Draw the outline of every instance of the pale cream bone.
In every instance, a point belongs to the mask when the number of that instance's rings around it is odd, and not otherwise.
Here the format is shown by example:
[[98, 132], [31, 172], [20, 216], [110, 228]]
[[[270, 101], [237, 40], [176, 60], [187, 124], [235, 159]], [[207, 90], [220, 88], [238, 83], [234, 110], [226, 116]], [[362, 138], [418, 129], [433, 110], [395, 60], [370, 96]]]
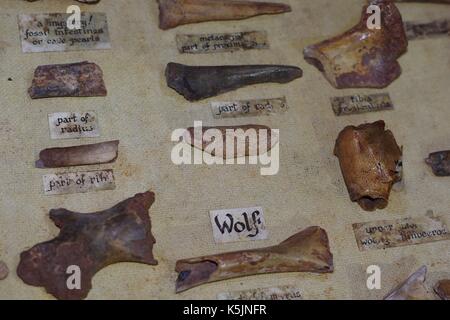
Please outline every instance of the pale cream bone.
[[425, 283], [427, 270], [427, 266], [422, 266], [419, 270], [414, 273], [404, 282], [397, 287], [386, 296], [383, 300], [435, 300], [435, 297], [432, 293], [427, 287]]

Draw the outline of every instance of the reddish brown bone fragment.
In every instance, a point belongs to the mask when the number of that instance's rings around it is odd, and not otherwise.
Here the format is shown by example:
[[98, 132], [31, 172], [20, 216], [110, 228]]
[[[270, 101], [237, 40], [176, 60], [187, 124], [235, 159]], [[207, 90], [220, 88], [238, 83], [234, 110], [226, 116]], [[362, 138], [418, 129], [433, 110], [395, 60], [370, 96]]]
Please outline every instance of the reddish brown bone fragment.
[[441, 299], [446, 300], [450, 300], [450, 280], [446, 279], [447, 280], [442, 280], [437, 283], [434, 289]]

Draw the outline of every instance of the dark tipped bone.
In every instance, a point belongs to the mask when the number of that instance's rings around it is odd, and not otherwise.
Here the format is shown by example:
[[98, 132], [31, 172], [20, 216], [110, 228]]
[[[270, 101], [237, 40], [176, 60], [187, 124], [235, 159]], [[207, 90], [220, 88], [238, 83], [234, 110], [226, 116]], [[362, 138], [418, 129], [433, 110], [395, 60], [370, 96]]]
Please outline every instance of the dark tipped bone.
[[289, 12], [291, 11], [291, 7], [285, 4], [264, 2], [224, 0], [158, 0], [160, 13], [159, 20], [159, 27], [164, 30], [176, 27], [180, 25], [210, 21], [231, 20], [239, 20], [266, 14], [275, 14]]
[[450, 280], [446, 279], [447, 280], [442, 280], [438, 282], [434, 288], [435, 291], [441, 299], [446, 300], [450, 300]]
[[436, 176], [450, 176], [450, 150], [446, 151], [442, 151], [429, 154], [429, 157], [425, 160], [428, 165], [430, 165], [433, 171]]
[[427, 272], [426, 266], [422, 266], [419, 270], [414, 273], [406, 280], [385, 297], [384, 300], [434, 300], [434, 296], [432, 294], [428, 289], [425, 284], [425, 280]]
[[333, 257], [329, 247], [328, 237], [325, 231], [318, 227], [310, 227], [298, 233], [276, 246], [261, 249], [233, 252], [178, 261], [176, 265], [176, 270], [179, 274], [176, 284], [176, 289], [177, 293], [207, 283], [239, 277], [260, 274], [278, 273], [287, 272], [303, 272], [326, 273], [333, 272]]
[[190, 66], [174, 63], [168, 63], [166, 70], [166, 78], [168, 86], [175, 90], [182, 95], [189, 101], [195, 101], [211, 97], [240, 88], [245, 86], [262, 83], [287, 83], [302, 76], [302, 70], [297, 67], [278, 65], [259, 65], [237, 66]]
[[[60, 230], [60, 234], [53, 240], [39, 244], [21, 254], [17, 274], [26, 284], [34, 286], [45, 287], [46, 291], [59, 299], [82, 299], [86, 297], [92, 287], [91, 280], [97, 272], [109, 265], [122, 262], [133, 262], [153, 265], [157, 264], [152, 252], [155, 239], [151, 232], [151, 222], [147, 212], [154, 201], [154, 193], [147, 192], [135, 196], [122, 202], [107, 210], [88, 214], [77, 213], [64, 209], [50, 210], [50, 217]], [[66, 272], [70, 266], [77, 266], [81, 271], [81, 288], [77, 290], [70, 290], [67, 286], [69, 274]]]

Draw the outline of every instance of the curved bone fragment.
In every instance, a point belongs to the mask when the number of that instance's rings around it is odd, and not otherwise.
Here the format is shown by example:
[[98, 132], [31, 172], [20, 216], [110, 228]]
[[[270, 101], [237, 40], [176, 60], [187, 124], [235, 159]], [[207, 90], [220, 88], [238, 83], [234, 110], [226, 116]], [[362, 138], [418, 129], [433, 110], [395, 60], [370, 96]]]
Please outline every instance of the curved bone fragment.
[[339, 135], [336, 143], [334, 153], [339, 159], [341, 169], [351, 200], [358, 203], [365, 211], [373, 211], [377, 209], [384, 209], [388, 204], [390, 192], [394, 184], [401, 182], [402, 178], [402, 150], [397, 144], [395, 138], [390, 130], [385, 130], [385, 125], [384, 121], [379, 121], [369, 124], [364, 124], [357, 127], [351, 126], [346, 127]]
[[40, 153], [39, 158], [36, 162], [36, 168], [56, 168], [74, 166], [78, 166], [100, 164], [110, 163], [115, 161], [118, 156], [118, 150], [119, 140], [105, 142], [101, 143], [61, 148], [53, 148], [42, 150]]
[[435, 298], [428, 288], [426, 286], [425, 281], [427, 270], [427, 266], [422, 266], [419, 270], [414, 273], [404, 282], [397, 287], [390, 293], [383, 300], [435, 300]]
[[[273, 131], [269, 127], [262, 125], [251, 125], [231, 126], [203, 127], [196, 132], [196, 127], [191, 127], [186, 130], [184, 137], [184, 141], [192, 146], [201, 150], [207, 152], [213, 156], [223, 157], [223, 159], [232, 159], [241, 157], [256, 156], [269, 152], [279, 141], [279, 137], [277, 133]], [[234, 142], [234, 148], [228, 156], [227, 152], [227, 142]], [[217, 142], [216, 138], [221, 139]]]
[[[17, 274], [26, 284], [45, 288], [47, 292], [59, 299], [84, 299], [88, 294], [92, 286], [91, 280], [97, 272], [109, 265], [122, 262], [133, 262], [151, 265], [156, 265], [158, 261], [154, 259], [152, 251], [155, 240], [151, 232], [151, 222], [148, 211], [155, 198], [154, 192], [146, 192], [135, 196], [124, 201], [107, 210], [88, 214], [83, 214], [62, 209], [50, 210], [50, 218], [60, 230], [60, 234], [53, 240], [39, 244], [21, 254]], [[81, 271], [81, 287], [77, 290], [70, 290], [67, 285], [70, 280], [67, 270], [74, 266]]]
[[247, 1], [223, 0], [158, 0], [160, 13], [159, 18], [159, 27], [164, 30], [187, 24], [211, 21], [234, 20], [241, 20], [256, 16], [268, 14], [275, 14], [291, 12], [291, 8], [289, 5], [278, 3]]
[[308, 47], [304, 51], [304, 59], [318, 68], [335, 88], [357, 88], [361, 87], [376, 88], [382, 88], [387, 86], [401, 75], [401, 68], [397, 60], [407, 50], [408, 42], [400, 13], [394, 4], [389, 0], [372, 0], [369, 4], [378, 6], [381, 11], [381, 29], [368, 29], [368, 21], [372, 14], [367, 12], [367, 5], [363, 10], [361, 19], [358, 25], [341, 35]]
[[298, 78], [302, 77], [302, 70], [298, 67], [279, 65], [265, 65], [211, 66], [190, 66], [174, 63], [168, 63], [165, 74], [168, 86], [176, 91], [190, 101], [195, 101], [200, 100], [238, 89], [245, 86], [263, 83], [288, 83]]
[[450, 280], [446, 279], [447, 280], [442, 280], [437, 283], [434, 289], [435, 291], [441, 299], [446, 300], [450, 300]]
[[328, 237], [326, 231], [318, 227], [310, 227], [292, 236], [277, 246], [260, 249], [234, 252], [177, 261], [176, 266], [176, 271], [179, 275], [176, 284], [176, 292], [178, 293], [203, 284], [239, 277], [262, 274], [289, 272], [303, 272], [326, 273], [333, 272], [333, 256], [330, 251]]
[[0, 261], [0, 281], [5, 280], [7, 278], [9, 274], [9, 270], [6, 264], [2, 261]]
[[47, 65], [39, 66], [35, 71], [32, 85], [28, 91], [32, 99], [59, 97], [82, 97], [107, 96], [107, 91], [103, 79], [103, 73], [101, 69], [97, 64], [85, 61], [80, 63], [65, 64]]
[[433, 171], [436, 176], [450, 176], [450, 150], [446, 151], [443, 151], [432, 153], [429, 156], [425, 161], [428, 165], [430, 165]]

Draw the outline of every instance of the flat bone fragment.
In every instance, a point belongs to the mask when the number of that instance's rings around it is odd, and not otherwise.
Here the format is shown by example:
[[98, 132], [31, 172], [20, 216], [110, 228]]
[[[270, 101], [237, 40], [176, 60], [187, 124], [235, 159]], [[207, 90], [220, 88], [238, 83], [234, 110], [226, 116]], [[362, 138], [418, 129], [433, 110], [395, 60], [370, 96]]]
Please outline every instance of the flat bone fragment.
[[9, 274], [9, 270], [6, 264], [2, 261], [0, 261], [0, 281], [5, 280], [7, 278]]
[[101, 69], [97, 64], [85, 61], [79, 63], [65, 64], [47, 65], [39, 66], [35, 71], [32, 85], [28, 90], [31, 98], [34, 99], [60, 97], [83, 97], [106, 96], [107, 94], [103, 78], [103, 73]]
[[390, 130], [385, 130], [385, 125], [384, 121], [378, 121], [373, 123], [361, 125], [357, 127], [353, 126], [348, 126], [340, 133], [336, 142], [334, 153], [339, 159], [341, 169], [351, 200], [358, 203], [362, 209], [369, 211], [373, 211], [377, 209], [383, 209], [388, 205], [389, 195], [394, 184], [400, 183], [402, 179], [402, 150], [397, 144], [395, 138]]
[[57, 168], [75, 166], [79, 166], [110, 163], [115, 161], [118, 156], [118, 150], [119, 140], [104, 142], [102, 143], [60, 148], [54, 148], [46, 149], [41, 151], [39, 157], [35, 164], [36, 168]]
[[385, 297], [384, 300], [435, 300], [434, 296], [426, 286], [425, 281], [427, 270], [427, 266], [422, 266], [419, 270], [414, 273], [406, 280]]
[[446, 151], [443, 151], [432, 153], [429, 156], [425, 161], [428, 165], [430, 165], [433, 171], [436, 176], [450, 176], [450, 150]]
[[434, 289], [435, 291], [442, 300], [450, 300], [450, 280], [446, 279], [447, 280], [442, 280], [437, 283]]
[[[44, 287], [48, 293], [54, 295], [57, 299], [70, 300], [85, 299], [92, 287], [91, 281], [95, 274], [109, 265], [122, 262], [132, 262], [153, 265], [157, 265], [157, 261], [154, 259], [152, 251], [155, 240], [151, 232], [151, 222], [148, 211], [156, 198], [153, 192], [139, 193], [107, 210], [86, 214], [71, 211], [64, 209], [55, 209], [50, 211], [50, 218], [60, 230], [59, 236], [50, 241], [41, 243], [26, 251], [21, 253], [17, 274], [26, 284], [39, 287]], [[81, 287], [77, 290], [68, 290], [67, 282], [71, 283], [67, 269], [72, 266], [77, 266], [81, 272]]]
[[217, 281], [253, 275], [264, 274], [290, 272], [303, 272], [326, 273], [333, 272], [333, 256], [330, 251], [328, 237], [326, 231], [318, 227], [310, 227], [294, 235], [277, 246], [259, 249], [233, 252], [190, 259], [181, 260], [176, 263], [176, 272], [179, 273], [176, 283], [176, 292], [179, 293], [200, 285]]
[[190, 101], [196, 101], [215, 96], [247, 86], [263, 83], [288, 83], [298, 78], [302, 77], [302, 70], [298, 67], [279, 65], [261, 65], [229, 66], [190, 66], [174, 63], [168, 63], [165, 74], [168, 86], [176, 91]]
[[[279, 142], [279, 136], [268, 127], [263, 125], [258, 125], [248, 124], [250, 125], [232, 126], [202, 127], [202, 131], [198, 130], [201, 136], [196, 133], [196, 128], [192, 127], [188, 128], [184, 136], [184, 141], [192, 146], [209, 153], [213, 156], [223, 157], [223, 159], [232, 159], [241, 157], [256, 156], [267, 153]], [[227, 141], [235, 141], [233, 151], [230, 152], [230, 155], [227, 154]], [[218, 146], [215, 142], [215, 136], [223, 136], [223, 141]]]
[[401, 75], [401, 68], [397, 60], [407, 49], [408, 43], [401, 15], [394, 3], [389, 0], [372, 0], [368, 5], [377, 5], [381, 10], [381, 29], [368, 29], [368, 20], [373, 13], [367, 13], [367, 5], [363, 10], [360, 23], [343, 34], [305, 48], [304, 53], [305, 60], [316, 67], [335, 88], [384, 88]]
[[279, 3], [248, 1], [220, 0], [158, 0], [160, 13], [159, 18], [159, 27], [163, 30], [174, 28], [181, 25], [211, 21], [236, 20], [240, 20], [250, 18], [256, 16], [268, 14], [279, 14], [293, 11], [289, 5]]

